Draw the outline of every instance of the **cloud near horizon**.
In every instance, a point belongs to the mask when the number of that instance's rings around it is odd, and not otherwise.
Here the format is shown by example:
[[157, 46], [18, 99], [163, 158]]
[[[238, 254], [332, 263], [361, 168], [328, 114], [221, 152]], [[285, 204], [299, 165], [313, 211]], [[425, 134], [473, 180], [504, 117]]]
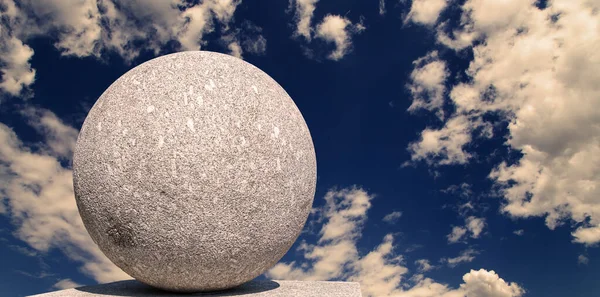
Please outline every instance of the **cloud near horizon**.
[[[80, 263], [80, 270], [100, 283], [130, 278], [103, 255], [88, 235], [81, 221], [75, 202], [72, 185], [72, 170], [62, 164], [69, 162], [77, 134], [76, 130], [66, 125], [50, 111], [38, 109], [28, 109], [24, 114], [32, 126], [46, 139], [34, 152], [7, 126], [0, 124], [0, 153], [2, 180], [0, 190], [7, 206], [4, 215], [11, 218], [16, 228], [15, 235], [39, 252], [44, 253], [56, 248], [73, 261]], [[419, 280], [412, 288], [406, 289], [402, 286], [409, 269], [402, 265], [403, 257], [395, 253], [394, 236], [388, 233], [379, 245], [365, 255], [360, 255], [357, 248], [357, 242], [362, 235], [362, 227], [366, 220], [373, 196], [357, 187], [330, 191], [324, 197], [326, 204], [322, 209], [315, 210], [317, 221], [324, 221], [316, 244], [301, 243], [299, 248], [308, 262], [303, 265], [299, 263], [279, 263], [266, 273], [269, 277], [281, 279], [312, 280], [327, 280], [334, 279], [360, 282], [364, 296], [464, 296], [520, 296], [523, 291], [517, 284], [506, 283], [493, 272], [482, 269], [478, 271], [473, 270], [464, 275], [465, 283], [455, 290], [421, 275], [432, 268], [428, 261], [420, 260], [421, 271], [416, 276]], [[55, 288], [66, 288], [78, 285], [69, 278], [55, 284]], [[479, 290], [482, 285], [494, 288], [482, 295], [468, 295]]]
[[[71, 260], [80, 265], [79, 270], [100, 283], [131, 278], [106, 258], [89, 236], [81, 220], [75, 201], [72, 182], [72, 170], [65, 164], [69, 164], [78, 132], [75, 128], [66, 125], [50, 111], [38, 109], [28, 109], [25, 115], [32, 127], [46, 139], [42, 144], [30, 145], [23, 143], [10, 127], [0, 123], [0, 192], [2, 199], [2, 204], [7, 206], [3, 214], [10, 218], [15, 228], [14, 236], [28, 244], [33, 249], [43, 254], [53, 249], [58, 249]], [[72, 283], [66, 281], [56, 286], [62, 287]]]
[[[316, 244], [301, 243], [297, 249], [302, 255], [303, 261], [280, 262], [266, 273], [269, 278], [276, 279], [311, 280], [341, 280], [359, 282], [364, 297], [384, 296], [407, 297], [432, 297], [436, 296], [455, 297], [520, 297], [525, 291], [516, 283], [507, 283], [494, 272], [483, 269], [470, 271], [463, 276], [464, 283], [455, 289], [426, 277], [422, 274], [434, 268], [426, 259], [418, 259], [419, 271], [410, 278], [415, 283], [409, 283], [408, 277], [409, 269], [404, 266], [404, 257], [396, 253], [393, 234], [386, 234], [380, 244], [372, 250], [362, 256], [358, 251], [357, 244], [362, 235], [362, 228], [366, 221], [373, 195], [358, 187], [340, 189], [331, 189], [325, 196], [325, 206], [312, 212], [317, 216], [315, 220], [324, 221]], [[448, 264], [455, 265], [461, 262], [470, 262], [474, 257], [475, 251], [470, 250], [457, 258], [447, 260]]]

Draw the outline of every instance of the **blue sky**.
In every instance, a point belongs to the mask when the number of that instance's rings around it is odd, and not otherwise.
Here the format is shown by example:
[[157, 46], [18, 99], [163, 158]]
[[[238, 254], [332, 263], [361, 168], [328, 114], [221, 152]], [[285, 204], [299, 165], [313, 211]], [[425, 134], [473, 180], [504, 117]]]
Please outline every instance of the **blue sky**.
[[238, 56], [262, 69], [282, 85], [296, 103], [310, 128], [317, 156], [318, 174], [314, 210], [300, 238], [279, 264], [262, 276], [278, 279], [359, 281], [365, 296], [472, 296], [493, 297], [526, 296], [599, 296], [600, 263], [600, 103], [600, 3], [592, 0], [455, 0], [333, 1], [319, 0], [261, 1], [134, 1], [98, 0], [70, 1], [0, 0], [0, 211], [0, 296], [21, 296], [80, 285], [113, 281], [128, 277], [105, 258], [89, 238], [79, 218], [72, 191], [70, 162], [77, 133], [88, 111], [103, 91], [124, 72], [154, 57], [182, 50], [211, 50]]

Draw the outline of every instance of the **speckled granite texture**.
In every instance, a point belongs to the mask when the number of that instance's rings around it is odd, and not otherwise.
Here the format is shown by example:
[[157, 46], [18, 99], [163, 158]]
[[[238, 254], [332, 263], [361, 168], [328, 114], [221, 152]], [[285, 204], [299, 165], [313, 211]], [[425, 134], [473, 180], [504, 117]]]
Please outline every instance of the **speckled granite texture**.
[[60, 297], [58, 296], [81, 297], [120, 296], [137, 296], [141, 297], [166, 296], [222, 296], [275, 297], [361, 297], [360, 287], [359, 283], [349, 282], [289, 281], [252, 281], [236, 288], [221, 292], [188, 294], [184, 295], [162, 291], [153, 288], [133, 280], [128, 281], [123, 281], [100, 285], [90, 286], [64, 290], [41, 294], [33, 296], [42, 297]]
[[109, 259], [137, 280], [167, 290], [186, 292], [218, 290], [237, 286], [256, 277], [275, 264], [289, 249], [301, 231], [312, 206], [316, 181], [316, 162], [313, 144], [307, 125], [295, 104], [282, 87], [265, 73], [243, 60], [219, 53], [196, 51], [166, 55], [139, 65], [122, 76], [105, 91], [90, 111], [80, 132], [73, 161], [75, 195], [81, 216], [90, 235]]

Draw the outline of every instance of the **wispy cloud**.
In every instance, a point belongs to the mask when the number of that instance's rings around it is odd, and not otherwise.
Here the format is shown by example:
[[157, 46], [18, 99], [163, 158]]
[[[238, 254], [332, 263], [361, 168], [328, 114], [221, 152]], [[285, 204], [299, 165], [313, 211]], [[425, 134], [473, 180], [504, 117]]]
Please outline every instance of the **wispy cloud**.
[[234, 35], [236, 40], [245, 40], [241, 44], [233, 41], [226, 45], [233, 55], [241, 57], [242, 49], [250, 53], [259, 51], [266, 46], [265, 38], [260, 34], [244, 35], [244, 30], [232, 28], [234, 14], [241, 0], [208, 0], [195, 4], [177, 0], [153, 1], [138, 1], [88, 0], [71, 2], [58, 0], [44, 1], [24, 0], [16, 2], [12, 0], [1, 0], [0, 5], [0, 15], [8, 24], [0, 31], [0, 57], [2, 77], [0, 89], [7, 93], [17, 96], [35, 81], [35, 71], [28, 62], [35, 53], [26, 43], [31, 39], [41, 35], [55, 39], [54, 45], [63, 55], [79, 57], [95, 57], [101, 59], [106, 52], [116, 52], [129, 63], [143, 51], [151, 51], [158, 55], [167, 43], [174, 41], [178, 44], [180, 50], [198, 50], [206, 44], [205, 34], [216, 32], [224, 36]]
[[[357, 244], [362, 234], [362, 228], [367, 218], [367, 212], [371, 205], [372, 195], [361, 189], [355, 187], [350, 189], [332, 190], [325, 195], [326, 204], [323, 209], [315, 210], [316, 220], [323, 222], [317, 243], [313, 245], [302, 243], [298, 249], [305, 258], [290, 263], [280, 262], [267, 272], [268, 277], [276, 279], [315, 280], [344, 280], [360, 282], [364, 297], [384, 296], [427, 297], [441, 296], [452, 297], [458, 296], [477, 297], [512, 297], [521, 296], [524, 292], [516, 283], [507, 283], [494, 272], [482, 269], [478, 271], [472, 270], [463, 276], [464, 283], [458, 288], [454, 289], [419, 274], [414, 275], [410, 281], [404, 281], [409, 269], [404, 266], [404, 258], [396, 253], [393, 234], [386, 234], [379, 245], [363, 256], [358, 252]], [[427, 260], [418, 260], [419, 272], [425, 272], [433, 268]], [[451, 260], [456, 263], [467, 260]], [[471, 257], [474, 252], [464, 256]]]
[[458, 226], [454, 226], [452, 229], [451, 233], [447, 235], [448, 242], [451, 243], [456, 243], [462, 240], [463, 238], [467, 233], [467, 229], [463, 227]]
[[382, 220], [387, 223], [392, 224], [398, 221], [398, 219], [402, 216], [402, 212], [398, 211], [394, 211], [384, 216], [384, 218]]
[[484, 229], [486, 224], [484, 218], [479, 218], [472, 216], [468, 216], [470, 217], [465, 218], [465, 227], [459, 226], [453, 226], [451, 233], [447, 235], [448, 241], [450, 243], [455, 243], [463, 241], [463, 237], [469, 236], [472, 238], [479, 238]]
[[63, 165], [69, 162], [77, 134], [75, 129], [66, 125], [50, 111], [37, 109], [27, 111], [29, 123], [38, 130], [45, 139], [44, 143], [38, 144], [35, 151], [21, 141], [12, 129], [0, 122], [0, 193], [8, 207], [5, 215], [9, 216], [16, 229], [14, 234], [37, 251], [46, 252], [52, 249], [60, 250], [70, 259], [81, 264], [81, 271], [100, 282], [105, 282], [129, 278], [126, 274], [109, 261], [101, 252], [89, 236], [80, 218], [73, 194], [71, 169]]
[[[365, 30], [366, 28], [363, 23], [362, 18], [358, 23], [354, 23], [344, 16], [329, 14], [324, 17], [316, 26], [311, 25], [318, 0], [290, 0], [290, 7], [294, 7], [295, 15], [296, 29], [293, 36], [297, 37], [302, 36], [307, 42], [311, 42], [314, 37], [318, 38], [335, 45], [335, 49], [328, 55], [328, 58], [336, 61], [341, 59], [352, 49], [352, 36]], [[313, 51], [307, 50], [309, 53]]]
[[386, 11], [385, 0], [379, 0], [379, 14], [381, 15], [385, 15]]
[[420, 260], [416, 260], [415, 263], [418, 267], [418, 272], [422, 273], [425, 272], [432, 270], [436, 268], [436, 266], [432, 265], [431, 264], [429, 260], [425, 259], [418, 259]]
[[468, 263], [474, 260], [476, 255], [480, 252], [473, 249], [468, 249], [463, 251], [462, 251], [459, 256], [452, 258], [445, 258], [441, 259], [442, 264], [443, 263], [447, 263], [449, 267], [454, 267], [459, 264], [462, 263]]

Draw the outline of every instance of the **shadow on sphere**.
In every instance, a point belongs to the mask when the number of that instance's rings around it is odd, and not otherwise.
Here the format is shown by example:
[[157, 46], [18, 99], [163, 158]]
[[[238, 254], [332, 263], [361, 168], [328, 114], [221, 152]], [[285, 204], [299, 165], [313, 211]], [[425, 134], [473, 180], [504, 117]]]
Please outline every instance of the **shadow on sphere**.
[[234, 288], [222, 291], [193, 293], [179, 293], [166, 291], [158, 289], [134, 280], [125, 280], [106, 284], [89, 286], [76, 288], [76, 290], [99, 295], [120, 296], [133, 296], [142, 297], [165, 296], [220, 296], [224, 297], [229, 296], [239, 296], [264, 292], [276, 289], [280, 286], [277, 282], [269, 280], [254, 280]]

